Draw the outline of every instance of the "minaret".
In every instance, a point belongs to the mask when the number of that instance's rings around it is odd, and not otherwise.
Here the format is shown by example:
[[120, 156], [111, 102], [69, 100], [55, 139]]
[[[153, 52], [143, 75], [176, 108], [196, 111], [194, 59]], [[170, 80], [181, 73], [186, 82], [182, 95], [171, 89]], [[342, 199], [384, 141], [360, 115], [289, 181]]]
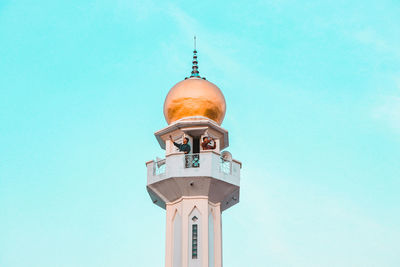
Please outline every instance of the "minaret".
[[[166, 244], [165, 267], [222, 267], [222, 236], [221, 213], [232, 206], [239, 202], [240, 178], [241, 162], [234, 160], [228, 151], [222, 151], [229, 146], [228, 131], [220, 126], [225, 115], [226, 107], [224, 96], [217, 86], [201, 77], [198, 71], [197, 52], [195, 47], [191, 76], [173, 86], [166, 98], [164, 105], [164, 113], [168, 126], [156, 132], [155, 136], [161, 147], [166, 153], [165, 158], [147, 162], [147, 189], [153, 203], [166, 210]], [[186, 137], [189, 141], [190, 152], [186, 153], [180, 151], [173, 142], [181, 145]], [[202, 142], [207, 139], [211, 140], [208, 145], [203, 147]]]

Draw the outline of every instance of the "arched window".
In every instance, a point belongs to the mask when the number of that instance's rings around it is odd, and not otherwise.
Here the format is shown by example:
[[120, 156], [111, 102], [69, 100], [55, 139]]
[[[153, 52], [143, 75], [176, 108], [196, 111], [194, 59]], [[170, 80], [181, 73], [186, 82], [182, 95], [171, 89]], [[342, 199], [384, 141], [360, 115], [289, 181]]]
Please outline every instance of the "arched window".
[[201, 260], [200, 253], [202, 253], [201, 246], [201, 232], [200, 234], [201, 228], [201, 215], [199, 211], [195, 205], [189, 215], [189, 229], [188, 227], [189, 237], [188, 243], [189, 247], [188, 256], [190, 260], [189, 265], [190, 266], [200, 266], [201, 264]]

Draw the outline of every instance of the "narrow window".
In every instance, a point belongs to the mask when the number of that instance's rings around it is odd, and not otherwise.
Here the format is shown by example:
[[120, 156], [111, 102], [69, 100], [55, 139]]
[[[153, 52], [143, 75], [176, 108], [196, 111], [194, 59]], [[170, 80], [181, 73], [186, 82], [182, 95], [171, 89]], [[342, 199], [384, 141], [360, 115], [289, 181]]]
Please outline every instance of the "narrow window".
[[198, 257], [198, 226], [197, 224], [193, 224], [192, 227], [192, 259], [197, 259]]

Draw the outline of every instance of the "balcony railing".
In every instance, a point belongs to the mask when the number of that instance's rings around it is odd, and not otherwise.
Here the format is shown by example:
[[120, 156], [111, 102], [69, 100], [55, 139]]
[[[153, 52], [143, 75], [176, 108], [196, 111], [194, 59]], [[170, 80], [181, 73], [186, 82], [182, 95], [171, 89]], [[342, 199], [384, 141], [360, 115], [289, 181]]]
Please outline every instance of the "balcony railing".
[[153, 167], [153, 175], [159, 175], [165, 173], [166, 167], [166, 159], [161, 159], [159, 160], [154, 162]]
[[184, 164], [185, 168], [196, 168], [200, 167], [200, 154], [198, 153], [194, 153], [196, 154], [185, 154], [184, 160], [185, 160]]
[[241, 167], [239, 162], [230, 159], [228, 160], [217, 153], [210, 151], [191, 154], [178, 153], [169, 155], [164, 159], [157, 158], [156, 160], [147, 162], [146, 164], [147, 168], [148, 184], [152, 184], [163, 180], [175, 177], [210, 177], [238, 185], [240, 184], [240, 171]]
[[226, 160], [221, 157], [220, 160], [220, 171], [226, 174], [231, 174], [232, 172], [232, 162], [228, 160]]

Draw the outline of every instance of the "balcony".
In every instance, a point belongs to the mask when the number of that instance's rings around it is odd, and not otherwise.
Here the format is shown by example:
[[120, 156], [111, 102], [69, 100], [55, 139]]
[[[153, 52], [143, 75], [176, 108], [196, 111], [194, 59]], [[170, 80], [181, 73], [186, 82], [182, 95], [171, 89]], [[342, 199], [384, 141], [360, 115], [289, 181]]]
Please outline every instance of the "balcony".
[[150, 161], [146, 163], [147, 169], [147, 184], [149, 185], [170, 178], [181, 178], [207, 177], [220, 180], [237, 186], [240, 186], [240, 175], [241, 163], [235, 160], [228, 161], [221, 158], [220, 154], [213, 151], [202, 151], [201, 153], [191, 154], [186, 154], [179, 152], [167, 155], [166, 159], [162, 159], [155, 161]]

